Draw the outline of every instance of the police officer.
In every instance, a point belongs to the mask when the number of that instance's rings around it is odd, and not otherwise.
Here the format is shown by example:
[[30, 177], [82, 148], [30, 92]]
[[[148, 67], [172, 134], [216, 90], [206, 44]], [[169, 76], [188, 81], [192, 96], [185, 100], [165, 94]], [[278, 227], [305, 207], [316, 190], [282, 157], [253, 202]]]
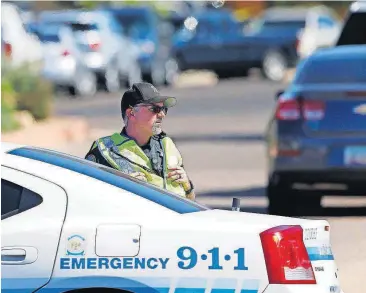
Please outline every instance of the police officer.
[[182, 196], [194, 200], [195, 196], [192, 183], [189, 179], [183, 167], [183, 163], [182, 156], [173, 142], [162, 130], [162, 122], [168, 111], [168, 108], [175, 106], [177, 100], [173, 97], [162, 96], [156, 88], [149, 83], [136, 83], [122, 95], [121, 110], [125, 126], [121, 133], [115, 133], [109, 136], [101, 138], [95, 141], [85, 158], [92, 161], [114, 168], [141, 180], [143, 180]]

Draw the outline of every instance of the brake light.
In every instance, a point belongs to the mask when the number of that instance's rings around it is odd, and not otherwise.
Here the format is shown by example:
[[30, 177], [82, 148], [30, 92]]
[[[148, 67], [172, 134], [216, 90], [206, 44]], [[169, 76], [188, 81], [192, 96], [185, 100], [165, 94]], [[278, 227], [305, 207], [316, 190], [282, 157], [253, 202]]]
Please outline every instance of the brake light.
[[95, 51], [100, 49], [101, 45], [100, 43], [93, 43], [89, 44], [90, 49], [95, 50]]
[[325, 105], [324, 103], [320, 101], [308, 100], [309, 101], [304, 101], [303, 106], [303, 116], [305, 120], [319, 120], [323, 119], [324, 115]]
[[321, 101], [309, 100], [305, 100], [298, 98], [287, 99], [283, 99], [280, 97], [278, 101], [276, 112], [276, 119], [281, 120], [298, 120], [302, 118], [306, 120], [320, 120], [324, 118], [325, 108], [325, 104]]
[[8, 43], [4, 43], [4, 52], [6, 57], [11, 57], [12, 53], [12, 45]]
[[64, 50], [61, 55], [65, 57], [70, 55], [71, 54], [68, 50]]
[[298, 36], [295, 41], [295, 49], [298, 54], [300, 54], [300, 41], [299, 36]]
[[278, 104], [276, 112], [276, 118], [279, 120], [296, 120], [300, 119], [301, 116], [300, 107], [299, 101], [295, 99], [287, 100], [281, 100], [281, 98], [280, 97]]
[[270, 284], [316, 284], [316, 281], [309, 257], [303, 241], [303, 231], [300, 225], [294, 226], [280, 226], [272, 228], [261, 233], [260, 234], [261, 241], [266, 264], [269, 281]]

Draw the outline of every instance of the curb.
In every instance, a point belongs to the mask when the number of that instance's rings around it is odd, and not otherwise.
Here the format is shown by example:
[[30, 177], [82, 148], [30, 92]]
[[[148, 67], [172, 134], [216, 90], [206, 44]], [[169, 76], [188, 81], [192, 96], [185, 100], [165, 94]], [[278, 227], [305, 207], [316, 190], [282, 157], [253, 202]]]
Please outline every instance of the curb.
[[177, 88], [187, 88], [191, 87], [210, 86], [216, 85], [218, 83], [218, 79], [215, 73], [205, 70], [187, 70], [179, 75], [174, 82], [174, 87]]
[[13, 132], [1, 134], [1, 141], [33, 146], [49, 148], [52, 148], [58, 145], [68, 143], [81, 142], [88, 138], [90, 129], [86, 120], [80, 117], [74, 117], [53, 117], [45, 121], [34, 123], [22, 129]]

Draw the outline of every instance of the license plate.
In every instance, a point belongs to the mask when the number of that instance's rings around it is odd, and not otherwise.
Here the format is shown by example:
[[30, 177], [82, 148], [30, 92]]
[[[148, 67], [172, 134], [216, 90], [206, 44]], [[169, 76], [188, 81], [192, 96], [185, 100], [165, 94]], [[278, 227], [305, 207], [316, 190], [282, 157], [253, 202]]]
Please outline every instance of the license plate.
[[346, 165], [355, 166], [366, 166], [366, 146], [353, 146], [351, 147], [346, 147], [345, 150], [344, 157], [344, 161]]

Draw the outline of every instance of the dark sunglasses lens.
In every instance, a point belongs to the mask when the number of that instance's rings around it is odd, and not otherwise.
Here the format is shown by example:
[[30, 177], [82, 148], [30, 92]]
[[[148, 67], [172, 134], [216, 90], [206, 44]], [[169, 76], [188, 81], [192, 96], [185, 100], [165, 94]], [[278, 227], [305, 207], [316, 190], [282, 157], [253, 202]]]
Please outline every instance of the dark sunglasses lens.
[[157, 114], [161, 112], [162, 110], [166, 115], [168, 111], [168, 108], [167, 107], [153, 106], [152, 108], [153, 112]]

